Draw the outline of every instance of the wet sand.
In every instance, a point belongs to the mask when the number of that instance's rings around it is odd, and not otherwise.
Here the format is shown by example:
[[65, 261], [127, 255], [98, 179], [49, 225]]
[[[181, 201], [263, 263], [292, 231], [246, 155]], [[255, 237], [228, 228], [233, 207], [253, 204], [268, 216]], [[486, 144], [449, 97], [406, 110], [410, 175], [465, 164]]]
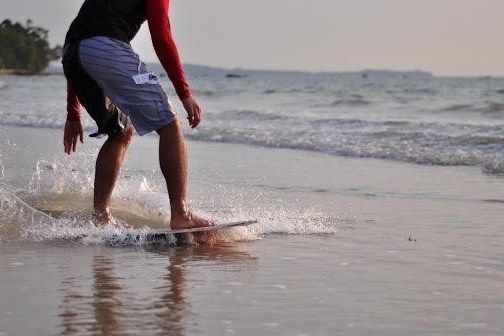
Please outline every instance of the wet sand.
[[[81, 335], [90, 334], [117, 335], [152, 334], [185, 335], [364, 335], [501, 335], [504, 329], [503, 254], [504, 181], [501, 177], [486, 175], [477, 168], [424, 166], [377, 160], [344, 158], [301, 151], [214, 143], [190, 142], [190, 197], [192, 207], [200, 213], [218, 219], [257, 217], [261, 223], [234, 235], [237, 241], [197, 246], [147, 245], [113, 248], [97, 242], [89, 243], [35, 239], [22, 235], [23, 230], [37, 223], [37, 219], [29, 221], [10, 193], [29, 199], [79, 192], [86, 201], [91, 193], [93, 156], [98, 142], [88, 139], [76, 158], [70, 159], [61, 154], [60, 131], [2, 127], [2, 212], [0, 233], [18, 227], [18, 236], [3, 234], [0, 249], [0, 335]], [[157, 174], [155, 137], [136, 137], [128, 157], [115, 196], [121, 206], [130, 202], [146, 204], [156, 210], [164, 205], [163, 185]], [[17, 209], [9, 219], [4, 215], [13, 209]], [[48, 229], [42, 225], [34, 228], [43, 231]]]

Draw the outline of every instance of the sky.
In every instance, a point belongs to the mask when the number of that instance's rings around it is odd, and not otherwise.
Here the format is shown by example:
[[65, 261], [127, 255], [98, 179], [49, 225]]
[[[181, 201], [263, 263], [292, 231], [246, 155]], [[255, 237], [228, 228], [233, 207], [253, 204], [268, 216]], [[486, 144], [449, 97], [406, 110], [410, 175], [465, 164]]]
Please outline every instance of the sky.
[[[504, 0], [252, 0], [171, 0], [170, 17], [173, 31], [183, 62], [188, 63], [229, 68], [293, 70], [312, 71], [358, 71], [366, 69], [406, 70], [419, 70], [428, 71], [440, 76], [504, 76]], [[0, 0], [0, 20], [7, 18], [23, 22], [30, 18], [34, 25], [48, 29], [51, 45], [62, 44], [67, 28], [84, 0]], [[151, 45], [148, 29], [145, 25], [132, 43], [145, 62], [158, 60]]]

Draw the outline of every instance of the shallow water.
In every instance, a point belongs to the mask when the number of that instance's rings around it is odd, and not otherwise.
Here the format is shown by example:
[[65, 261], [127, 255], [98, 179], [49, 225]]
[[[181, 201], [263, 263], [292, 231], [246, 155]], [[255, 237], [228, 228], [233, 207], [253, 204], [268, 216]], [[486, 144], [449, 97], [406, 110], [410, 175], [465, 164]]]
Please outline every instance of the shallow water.
[[[190, 143], [191, 170], [190, 187], [191, 204], [198, 212], [217, 219], [258, 218], [260, 223], [244, 230], [230, 233], [226, 240], [211, 245], [133, 244], [111, 248], [102, 235], [87, 241], [73, 242], [63, 239], [83, 230], [92, 231], [86, 224], [86, 211], [90, 210], [92, 170], [89, 166], [97, 144], [88, 139], [77, 156], [69, 158], [59, 152], [59, 131], [4, 127], [4, 134], [10, 141], [3, 157], [2, 211], [0, 253], [0, 335], [122, 335], [143, 334], [194, 335], [325, 335], [342, 333], [352, 335], [501, 335], [504, 327], [501, 317], [504, 311], [502, 251], [503, 180], [470, 167], [430, 167], [376, 160], [342, 158], [310, 152], [226, 144]], [[157, 216], [166, 216], [166, 196], [156, 168], [155, 138], [135, 138], [115, 193], [113, 210], [127, 217], [137, 215], [162, 225]], [[51, 206], [82, 211], [70, 211], [55, 223], [32, 209], [44, 202]], [[37, 156], [27, 153], [26, 148], [47, 148]], [[17, 229], [9, 237], [5, 228]], [[46, 138], [43, 145], [33, 141]]]

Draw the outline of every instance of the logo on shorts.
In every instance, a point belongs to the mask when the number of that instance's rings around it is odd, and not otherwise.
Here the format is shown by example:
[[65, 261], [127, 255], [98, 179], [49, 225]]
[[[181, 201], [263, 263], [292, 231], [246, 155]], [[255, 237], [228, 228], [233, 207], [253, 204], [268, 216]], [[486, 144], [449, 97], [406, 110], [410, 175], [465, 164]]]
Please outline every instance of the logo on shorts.
[[133, 79], [136, 84], [158, 84], [158, 77], [153, 73], [142, 73], [144, 74], [140, 74], [132, 76]]

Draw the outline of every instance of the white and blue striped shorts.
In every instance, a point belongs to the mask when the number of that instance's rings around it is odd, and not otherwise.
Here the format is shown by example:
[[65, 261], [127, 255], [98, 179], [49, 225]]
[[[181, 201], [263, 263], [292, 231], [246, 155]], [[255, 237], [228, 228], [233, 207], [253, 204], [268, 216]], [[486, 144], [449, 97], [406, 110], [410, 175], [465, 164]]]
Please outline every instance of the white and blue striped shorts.
[[[119, 114], [123, 113], [128, 116], [139, 135], [147, 134], [173, 122], [176, 117], [166, 94], [159, 82], [158, 77], [149, 71], [146, 65], [133, 50], [129, 43], [107, 37], [99, 36], [80, 41], [78, 49], [78, 55], [82, 69], [96, 82], [103, 91], [105, 97], [109, 99], [119, 110]], [[98, 125], [100, 133], [100, 125]]]

